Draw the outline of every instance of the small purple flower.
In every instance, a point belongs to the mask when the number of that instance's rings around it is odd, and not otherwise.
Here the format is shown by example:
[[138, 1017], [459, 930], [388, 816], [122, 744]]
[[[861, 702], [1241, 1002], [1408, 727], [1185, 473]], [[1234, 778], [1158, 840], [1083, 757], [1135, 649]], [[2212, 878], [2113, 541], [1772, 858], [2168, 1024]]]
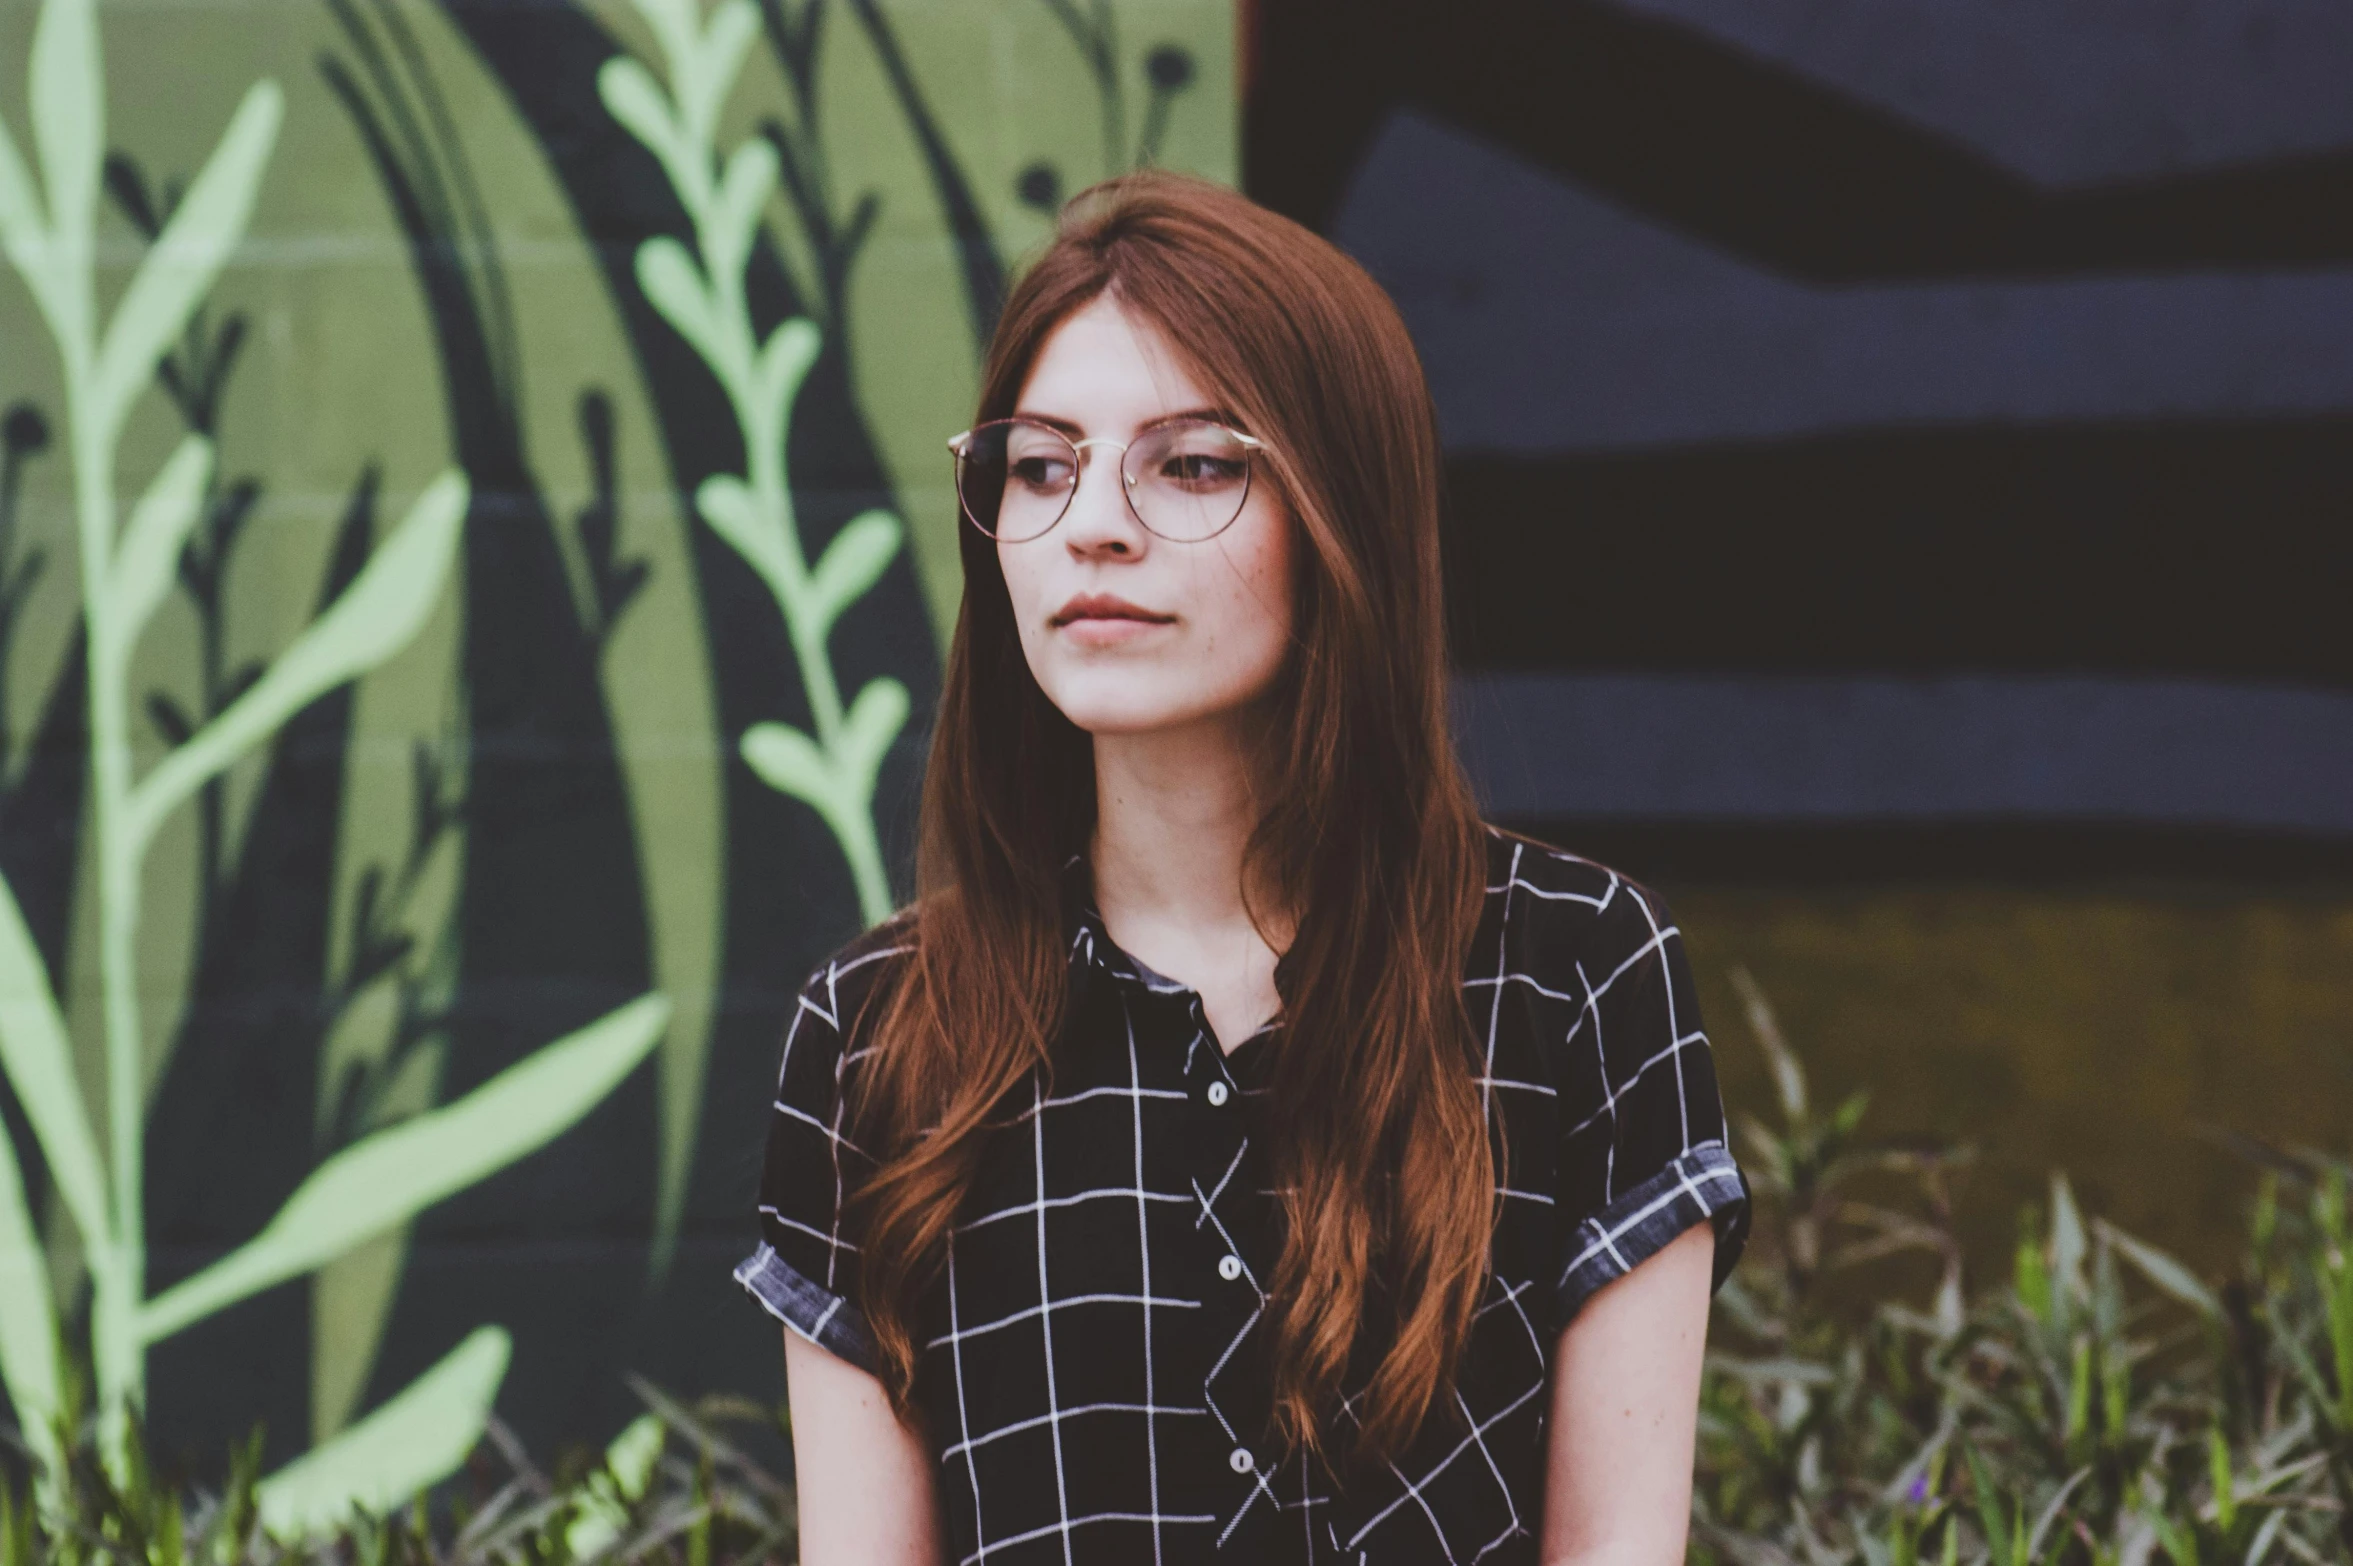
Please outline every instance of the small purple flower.
[[1915, 1476], [1905, 1493], [1905, 1497], [1908, 1502], [1915, 1505], [1924, 1504], [1930, 1495], [1926, 1473], [1924, 1472]]

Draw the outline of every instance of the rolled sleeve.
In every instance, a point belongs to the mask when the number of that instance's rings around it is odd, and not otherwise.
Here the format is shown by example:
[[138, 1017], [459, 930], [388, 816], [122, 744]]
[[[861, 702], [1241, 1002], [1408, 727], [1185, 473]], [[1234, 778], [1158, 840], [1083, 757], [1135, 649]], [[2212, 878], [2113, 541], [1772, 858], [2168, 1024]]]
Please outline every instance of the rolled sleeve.
[[1724, 1110], [1680, 932], [1657, 895], [1622, 879], [1599, 911], [1577, 968], [1584, 1004], [1569, 1042], [1577, 1100], [1564, 1106], [1559, 1202], [1563, 1223], [1563, 1267], [1554, 1297], [1555, 1321], [1564, 1327], [1596, 1290], [1635, 1267], [1695, 1225], [1708, 1221], [1715, 1230], [1714, 1285], [1728, 1277], [1746, 1241], [1750, 1203], [1747, 1183], [1729, 1149]]
[[848, 1072], [863, 1050], [849, 1046], [844, 1031], [855, 1030], [883, 961], [905, 948], [887, 943], [875, 932], [848, 947], [803, 985], [787, 1030], [770, 1116], [758, 1196], [759, 1245], [734, 1270], [734, 1278], [760, 1305], [801, 1336], [863, 1370], [875, 1368], [873, 1340], [858, 1301], [859, 1249], [847, 1220], [851, 1198], [875, 1165], [853, 1136], [848, 1117]]

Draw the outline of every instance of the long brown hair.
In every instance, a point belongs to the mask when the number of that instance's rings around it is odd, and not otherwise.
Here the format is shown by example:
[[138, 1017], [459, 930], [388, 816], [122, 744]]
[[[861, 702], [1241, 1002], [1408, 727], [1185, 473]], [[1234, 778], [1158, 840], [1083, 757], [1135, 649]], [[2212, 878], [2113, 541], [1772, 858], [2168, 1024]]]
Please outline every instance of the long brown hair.
[[[1273, 733], [1245, 883], [1268, 888], [1297, 921], [1283, 966], [1266, 1135], [1284, 1218], [1268, 1307], [1276, 1434], [1322, 1452], [1339, 1446], [1333, 1420], [1353, 1353], [1374, 1357], [1350, 1455], [1393, 1455], [1445, 1398], [1485, 1280], [1497, 1181], [1460, 984], [1485, 880], [1482, 830], [1447, 729], [1435, 422], [1418, 359], [1393, 305], [1363, 270], [1308, 230], [1207, 182], [1149, 171], [1096, 185], [1067, 206], [1055, 237], [1010, 293], [984, 368], [979, 418], [1009, 415], [1045, 338], [1075, 311], [1107, 292], [1186, 355], [1208, 392], [1266, 446], [1264, 460], [1298, 531], [1293, 647], [1273, 697]], [[917, 1354], [915, 1299], [934, 1278], [999, 1100], [1050, 1060], [1068, 983], [1059, 890], [1062, 865], [1087, 844], [1095, 812], [1091, 741], [1049, 702], [1027, 668], [993, 543], [961, 527], [964, 586], [923, 793], [911, 955], [878, 1007], [856, 1103], [884, 1162], [859, 1195], [865, 1304], [892, 1397], [907, 1412]]]

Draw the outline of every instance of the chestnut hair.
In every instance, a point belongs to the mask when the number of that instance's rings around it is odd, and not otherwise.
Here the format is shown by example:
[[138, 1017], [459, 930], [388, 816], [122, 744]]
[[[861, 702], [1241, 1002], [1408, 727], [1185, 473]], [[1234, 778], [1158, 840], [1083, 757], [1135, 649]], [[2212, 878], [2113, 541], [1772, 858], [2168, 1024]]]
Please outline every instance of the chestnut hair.
[[[1264, 441], [1260, 478], [1274, 482], [1297, 531], [1293, 646], [1278, 677], [1245, 885], [1266, 887], [1297, 920], [1281, 971], [1265, 1139], [1281, 1196], [1282, 1244], [1267, 1303], [1275, 1434], [1323, 1454], [1341, 1445], [1330, 1425], [1354, 1353], [1373, 1356], [1350, 1456], [1393, 1456], [1447, 1398], [1487, 1273], [1497, 1180], [1460, 980], [1484, 896], [1484, 833], [1447, 722], [1437, 431], [1419, 360], [1392, 302], [1361, 268], [1307, 229], [1208, 182], [1147, 170], [1082, 191], [1008, 297], [984, 366], [979, 419], [1011, 415], [1042, 343], [1072, 314], [1103, 295], [1163, 334], [1240, 426]], [[853, 1106], [882, 1163], [856, 1196], [865, 1307], [893, 1402], [911, 1412], [917, 1294], [933, 1282], [999, 1103], [1036, 1068], [1049, 1068], [1067, 997], [1061, 869], [1088, 842], [1096, 814], [1091, 739], [1051, 704], [1028, 668], [992, 540], [960, 524], [964, 585], [922, 797], [915, 905], [904, 913], [913, 949], [879, 999]]]

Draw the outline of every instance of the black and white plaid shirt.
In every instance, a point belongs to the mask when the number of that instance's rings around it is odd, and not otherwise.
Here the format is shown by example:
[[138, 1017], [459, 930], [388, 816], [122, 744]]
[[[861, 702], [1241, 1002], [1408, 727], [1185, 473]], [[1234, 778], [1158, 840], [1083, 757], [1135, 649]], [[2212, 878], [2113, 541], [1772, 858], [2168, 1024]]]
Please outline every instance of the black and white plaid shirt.
[[[1033, 1078], [1005, 1106], [922, 1317], [917, 1389], [959, 1563], [1534, 1562], [1543, 1493], [1548, 1360], [1560, 1332], [1587, 1297], [1701, 1220], [1715, 1223], [1717, 1279], [1728, 1273], [1746, 1231], [1747, 1187], [1727, 1149], [1722, 1105], [1678, 933], [1655, 896], [1604, 867], [1500, 832], [1491, 834], [1488, 898], [1464, 985], [1486, 1064], [1479, 1080], [1491, 1118], [1504, 1122], [1507, 1159], [1489, 1283], [1447, 1410], [1384, 1472], [1347, 1481], [1269, 1442], [1268, 1376], [1258, 1331], [1277, 1229], [1254, 1103], [1281, 1034], [1273, 1026], [1221, 1054], [1194, 992], [1149, 970], [1111, 943], [1073, 862], [1070, 1017], [1049, 1085]], [[855, 1365], [873, 1366], [843, 1199], [873, 1165], [844, 1133], [844, 1086], [863, 1049], [841, 1032], [901, 948], [888, 924], [854, 942], [808, 982], [786, 1041], [759, 1199], [763, 1241], [735, 1276], [787, 1326]]]

